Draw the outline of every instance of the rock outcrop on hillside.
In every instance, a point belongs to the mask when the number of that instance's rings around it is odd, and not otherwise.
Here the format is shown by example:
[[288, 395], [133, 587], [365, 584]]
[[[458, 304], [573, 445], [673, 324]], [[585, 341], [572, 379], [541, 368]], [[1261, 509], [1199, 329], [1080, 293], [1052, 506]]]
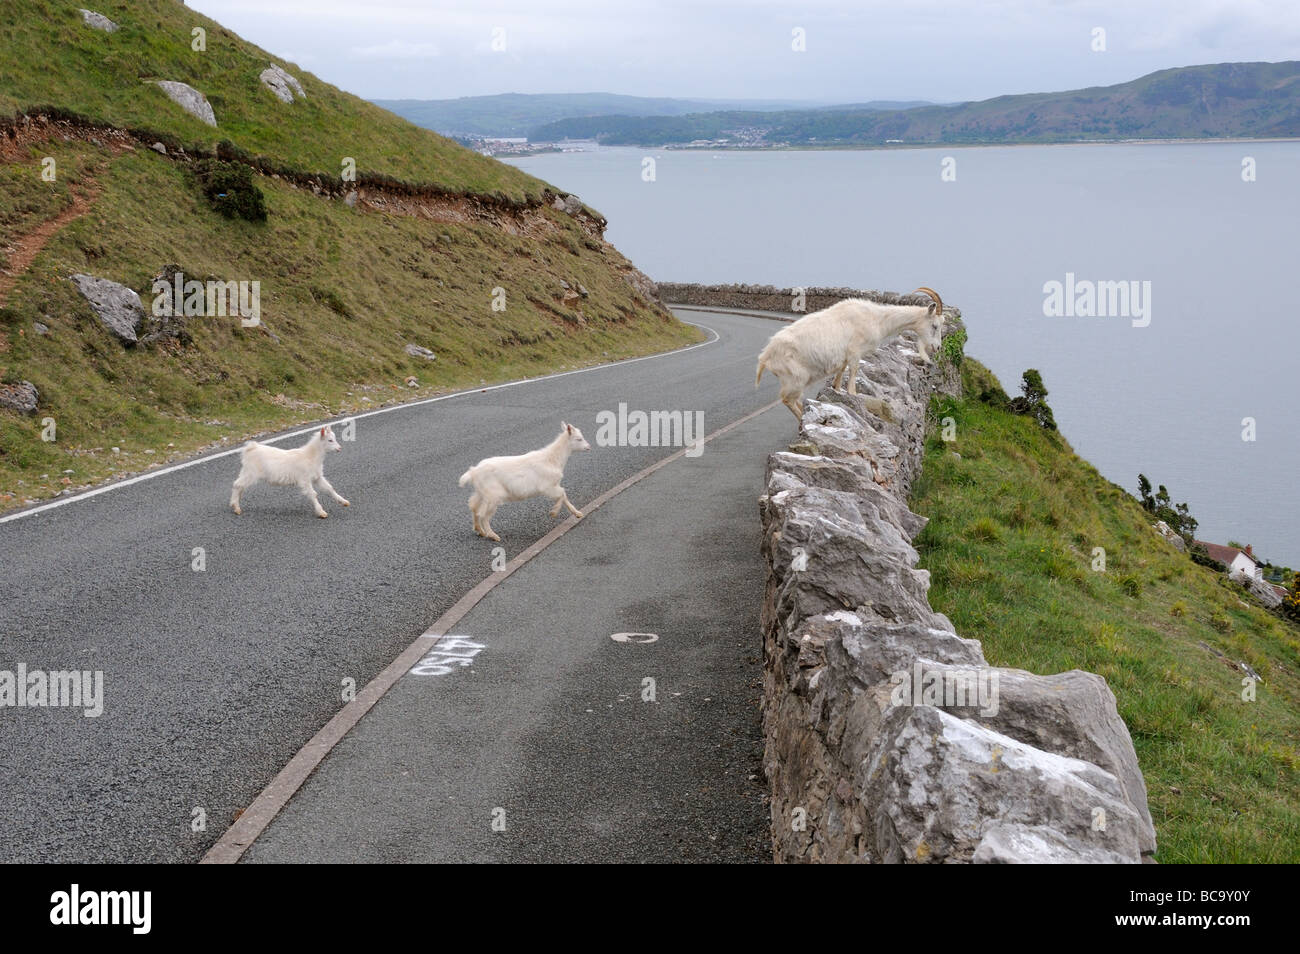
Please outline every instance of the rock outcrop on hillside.
[[307, 98], [299, 80], [279, 66], [274, 64], [261, 72], [259, 76], [260, 81], [280, 100], [287, 104], [292, 103], [296, 97]]
[[206, 97], [197, 90], [187, 84], [176, 81], [156, 81], [156, 85], [175, 103], [187, 112], [207, 125], [217, 127], [217, 121], [212, 107]]
[[785, 862], [1049, 862], [1138, 863], [1155, 852], [1155, 834], [1132, 741], [1103, 678], [1079, 670], [1048, 676], [988, 666], [978, 642], [960, 637], [949, 620], [928, 605], [929, 577], [910, 542], [927, 521], [907, 508], [908, 490], [919, 472], [930, 396], [959, 391], [957, 371], [950, 363], [923, 364], [909, 345], [897, 340], [861, 364], [858, 398], [827, 389], [807, 405], [796, 445], [769, 458], [766, 493], [760, 500], [768, 578], [762, 617], [765, 636], [765, 769], [771, 788], [774, 857]]
[[71, 280], [90, 305], [93, 312], [102, 325], [128, 347], [136, 345], [138, 339], [138, 332], [144, 317], [144, 308], [138, 294], [133, 289], [110, 280], [80, 273], [71, 276]]
[[115, 32], [120, 29], [119, 25], [107, 17], [100, 13], [82, 8], [80, 11], [82, 15], [84, 24], [88, 27], [110, 33]]
[[29, 381], [23, 380], [12, 384], [0, 383], [0, 408], [5, 408], [23, 414], [32, 414], [37, 410], [39, 402], [39, 393], [35, 386]]

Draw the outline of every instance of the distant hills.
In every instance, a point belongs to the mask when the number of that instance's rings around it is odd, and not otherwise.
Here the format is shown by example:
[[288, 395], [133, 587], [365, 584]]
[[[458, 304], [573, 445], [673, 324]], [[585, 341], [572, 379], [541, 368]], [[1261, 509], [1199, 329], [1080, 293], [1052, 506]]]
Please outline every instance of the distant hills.
[[416, 124], [448, 136], [464, 138], [481, 137], [523, 137], [537, 127], [565, 119], [617, 116], [628, 117], [675, 116], [733, 110], [760, 113], [772, 111], [795, 111], [833, 108], [846, 110], [881, 109], [895, 110], [930, 104], [923, 102], [883, 101], [844, 105], [827, 102], [784, 100], [715, 100], [641, 97], [597, 92], [564, 94], [506, 94], [435, 100], [401, 99], [377, 99], [374, 103]]
[[526, 133], [530, 140], [552, 142], [568, 139], [594, 139], [606, 144], [655, 146], [691, 143], [698, 140], [751, 147], [816, 145], [943, 144], [1086, 141], [1090, 140], [1300, 137], [1300, 61], [1275, 63], [1229, 63], [1162, 70], [1123, 84], [1061, 92], [1018, 95], [952, 105], [922, 105], [907, 109], [842, 107], [771, 110], [723, 110], [672, 115], [614, 115], [565, 118], [535, 126]]

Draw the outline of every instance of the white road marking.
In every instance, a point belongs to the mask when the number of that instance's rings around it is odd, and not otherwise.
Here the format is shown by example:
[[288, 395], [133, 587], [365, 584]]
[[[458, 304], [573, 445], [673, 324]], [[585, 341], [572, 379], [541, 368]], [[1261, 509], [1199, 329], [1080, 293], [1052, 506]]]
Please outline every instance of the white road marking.
[[486, 648], [485, 644], [475, 642], [463, 635], [447, 635], [440, 639], [433, 650], [420, 659], [407, 673], [411, 675], [422, 676], [442, 676], [454, 671], [456, 667], [470, 666], [477, 655]]
[[[494, 391], [561, 377], [602, 370], [683, 353], [717, 343], [720, 337], [714, 329], [702, 324], [682, 320], [684, 323], [703, 328], [714, 336], [708, 341], [661, 353], [532, 378], [527, 378], [490, 386], [468, 389], [450, 394], [339, 417], [319, 422], [296, 431], [265, 439], [261, 443], [274, 443], [306, 435], [322, 425], [361, 419], [391, 412], [415, 408], [455, 398]], [[61, 498], [8, 515], [0, 518], [0, 524], [29, 517], [70, 504], [87, 500], [105, 493], [239, 453], [243, 446], [242, 442], [239, 446], [145, 473], [65, 498]]]
[[617, 642], [627, 643], [627, 642], [644, 644], [655, 642], [659, 638], [657, 634], [649, 633], [620, 632], [611, 634], [610, 638]]

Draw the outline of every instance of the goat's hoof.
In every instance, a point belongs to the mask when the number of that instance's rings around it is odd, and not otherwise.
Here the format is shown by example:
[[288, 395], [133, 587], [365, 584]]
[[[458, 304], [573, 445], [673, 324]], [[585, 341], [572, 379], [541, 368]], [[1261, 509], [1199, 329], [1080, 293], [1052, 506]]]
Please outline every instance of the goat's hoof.
[[496, 542], [500, 542], [501, 538], [495, 533], [491, 533], [486, 535], [487, 538], [491, 540]]
[[584, 517], [584, 513], [580, 511], [575, 511], [573, 515], [576, 520], [580, 520]]
[[242, 515], [242, 511], [239, 507], [236, 507], [232, 508], [235, 515]]
[[350, 507], [350, 502], [344, 499], [339, 501], [340, 504], [345, 507]]
[[329, 514], [323, 511], [316, 514], [318, 518], [324, 519], [328, 518]]

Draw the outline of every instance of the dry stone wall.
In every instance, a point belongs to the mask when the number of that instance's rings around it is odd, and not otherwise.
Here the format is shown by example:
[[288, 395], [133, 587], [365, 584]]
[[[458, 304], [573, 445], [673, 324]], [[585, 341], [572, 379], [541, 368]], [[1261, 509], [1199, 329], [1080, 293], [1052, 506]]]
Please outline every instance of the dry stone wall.
[[905, 341], [896, 340], [861, 365], [858, 397], [827, 389], [807, 404], [796, 442], [768, 460], [766, 491], [760, 502], [768, 576], [762, 615], [765, 643], [764, 725], [775, 860], [785, 862], [1042, 862], [1139, 863], [1155, 852], [1155, 835], [1132, 742], [1104, 679], [1082, 670], [1047, 676], [988, 666], [978, 642], [958, 636], [951, 622], [928, 604], [929, 579], [911, 542], [927, 521], [907, 508], [909, 488], [920, 470], [929, 401], [934, 393], [957, 394], [960, 379], [950, 362], [925, 364]]

